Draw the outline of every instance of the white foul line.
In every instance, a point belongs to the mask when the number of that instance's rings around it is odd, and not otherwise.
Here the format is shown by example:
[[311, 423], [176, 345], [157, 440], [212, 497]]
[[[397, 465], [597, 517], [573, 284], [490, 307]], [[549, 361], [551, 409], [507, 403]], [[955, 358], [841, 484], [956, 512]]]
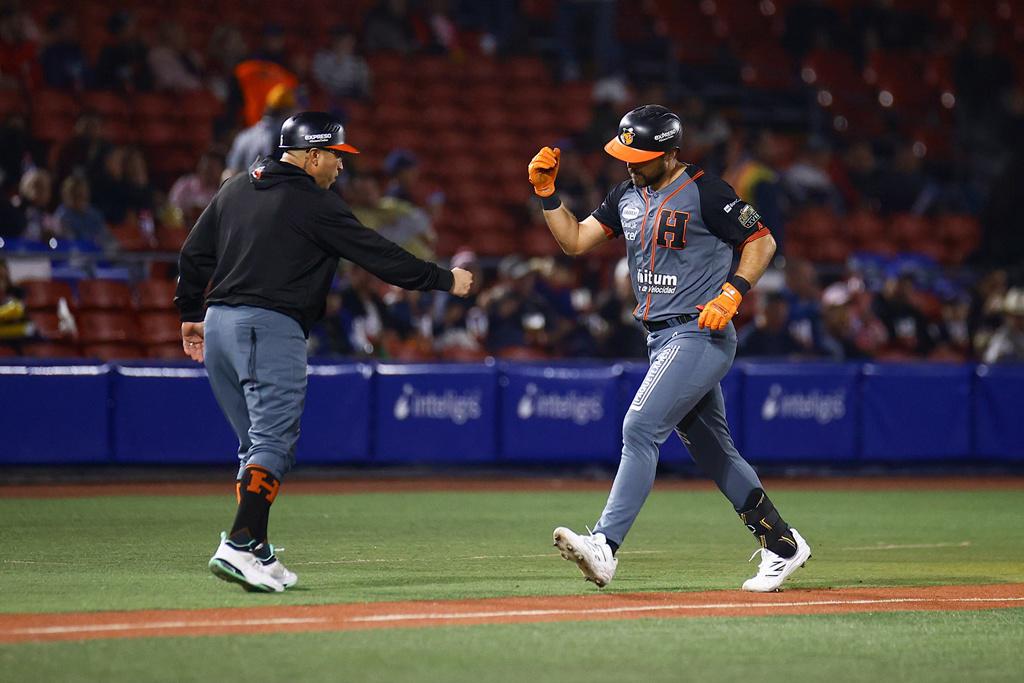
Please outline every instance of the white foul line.
[[694, 605], [661, 605], [559, 610], [560, 609], [453, 613], [411, 614], [386, 614], [352, 618], [347, 621], [354, 622], [385, 622], [431, 620], [455, 620], [530, 616], [619, 614], [630, 613], [693, 610], [718, 610], [744, 608], [768, 608], [892, 604], [913, 603], [966, 603], [989, 602], [994, 603], [1024, 601], [1024, 597], [1012, 597], [1008, 598], [908, 598], [810, 601], [770, 603], [725, 603]]
[[247, 626], [281, 625], [298, 624], [325, 623], [331, 620], [326, 618], [311, 618], [279, 618], [236, 620], [189, 620], [136, 623], [123, 623], [25, 628], [0, 631], [0, 635], [37, 635], [148, 630], [212, 627]]
[[963, 541], [958, 543], [949, 542], [929, 544], [880, 544], [873, 546], [850, 547], [840, 548], [840, 550], [857, 551], [889, 550], [910, 549], [925, 549], [955, 547], [970, 547], [971, 541]]
[[374, 623], [412, 621], [450, 621], [497, 618], [613, 614], [698, 610], [717, 610], [736, 609], [895, 604], [988, 603], [1024, 602], [1024, 597], [1005, 597], [1001, 598], [906, 598], [800, 601], [769, 603], [733, 603], [635, 606], [579, 609], [515, 610], [456, 613], [432, 613], [422, 614], [408, 613], [371, 615], [337, 620], [326, 617], [306, 617], [223, 620], [184, 620], [155, 622], [102, 624], [21, 628], [0, 631], [0, 636], [72, 634], [149, 630], [211, 628], [238, 626], [260, 626], [347, 623]]

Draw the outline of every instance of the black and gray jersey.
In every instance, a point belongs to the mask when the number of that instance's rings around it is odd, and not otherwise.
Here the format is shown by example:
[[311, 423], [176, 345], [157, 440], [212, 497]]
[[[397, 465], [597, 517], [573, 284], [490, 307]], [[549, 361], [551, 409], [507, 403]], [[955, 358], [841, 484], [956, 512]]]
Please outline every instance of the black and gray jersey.
[[633, 315], [640, 321], [656, 321], [696, 312], [697, 308], [718, 295], [729, 274], [734, 250], [769, 233], [756, 209], [740, 199], [728, 183], [694, 166], [687, 166], [681, 175], [661, 190], [652, 191], [650, 187], [637, 188], [628, 180], [616, 186], [592, 215], [601, 223], [610, 239], [622, 235], [627, 242], [627, 256], [633, 287], [638, 303]]

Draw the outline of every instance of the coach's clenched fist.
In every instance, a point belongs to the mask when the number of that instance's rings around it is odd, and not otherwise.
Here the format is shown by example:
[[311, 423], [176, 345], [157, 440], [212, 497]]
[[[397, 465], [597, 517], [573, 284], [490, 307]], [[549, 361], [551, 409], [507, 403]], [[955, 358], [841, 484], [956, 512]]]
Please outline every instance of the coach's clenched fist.
[[454, 277], [453, 285], [450, 291], [454, 296], [464, 297], [468, 295], [473, 284], [473, 276], [472, 272], [456, 267], [451, 270]]

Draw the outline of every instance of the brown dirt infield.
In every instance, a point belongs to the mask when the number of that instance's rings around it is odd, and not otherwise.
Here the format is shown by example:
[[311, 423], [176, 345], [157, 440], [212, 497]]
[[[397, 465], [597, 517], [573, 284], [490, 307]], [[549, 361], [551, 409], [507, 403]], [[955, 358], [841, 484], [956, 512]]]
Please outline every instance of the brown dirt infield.
[[[410, 477], [406, 478], [354, 478], [319, 480], [309, 479], [292, 479], [284, 484], [288, 494], [338, 494], [449, 491], [511, 492], [526, 491], [608, 491], [612, 478], [598, 480], [528, 477], [511, 478]], [[1015, 476], [943, 477], [894, 476], [890, 477], [801, 477], [765, 479], [766, 488], [773, 490], [873, 491], [878, 490], [1024, 490], [1024, 477]], [[234, 495], [233, 481], [229, 473], [223, 481], [159, 482], [115, 482], [0, 485], [0, 498], [66, 498], [133, 495]], [[715, 486], [708, 480], [668, 480], [656, 482], [655, 490], [712, 490]]]
[[858, 588], [830, 590], [794, 590], [771, 594], [754, 594], [735, 591], [680, 593], [595, 593], [573, 596], [499, 598], [456, 601], [385, 602], [307, 606], [273, 606], [273, 595], [267, 595], [267, 606], [227, 609], [218, 609], [0, 615], [0, 643], [182, 636], [209, 636], [259, 633], [344, 631], [390, 628], [420, 628], [441, 626], [654, 618], [735, 617], [906, 611], [953, 611], [1024, 607], [1024, 584], [895, 588]]

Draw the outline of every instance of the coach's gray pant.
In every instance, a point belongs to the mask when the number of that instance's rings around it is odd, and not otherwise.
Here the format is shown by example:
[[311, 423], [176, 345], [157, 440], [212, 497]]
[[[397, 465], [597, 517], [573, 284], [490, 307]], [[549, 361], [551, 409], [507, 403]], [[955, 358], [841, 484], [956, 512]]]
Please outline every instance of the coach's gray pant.
[[223, 412], [239, 439], [239, 479], [246, 465], [260, 465], [280, 480], [292, 467], [307, 387], [307, 354], [305, 337], [297, 321], [280, 313], [256, 307], [210, 306], [205, 317], [205, 363], [213, 392]]
[[720, 382], [733, 362], [736, 349], [736, 334], [731, 322], [724, 331], [714, 332], [698, 328], [697, 320], [649, 334], [648, 343], [651, 365], [623, 420], [623, 448], [619, 468], [604, 510], [594, 529], [620, 545], [634, 522], [654, 483], [660, 446], [674, 429], [687, 447], [696, 464], [712, 478], [737, 510], [742, 509], [751, 491], [762, 486], [756, 474], [735, 448], [728, 427]]

